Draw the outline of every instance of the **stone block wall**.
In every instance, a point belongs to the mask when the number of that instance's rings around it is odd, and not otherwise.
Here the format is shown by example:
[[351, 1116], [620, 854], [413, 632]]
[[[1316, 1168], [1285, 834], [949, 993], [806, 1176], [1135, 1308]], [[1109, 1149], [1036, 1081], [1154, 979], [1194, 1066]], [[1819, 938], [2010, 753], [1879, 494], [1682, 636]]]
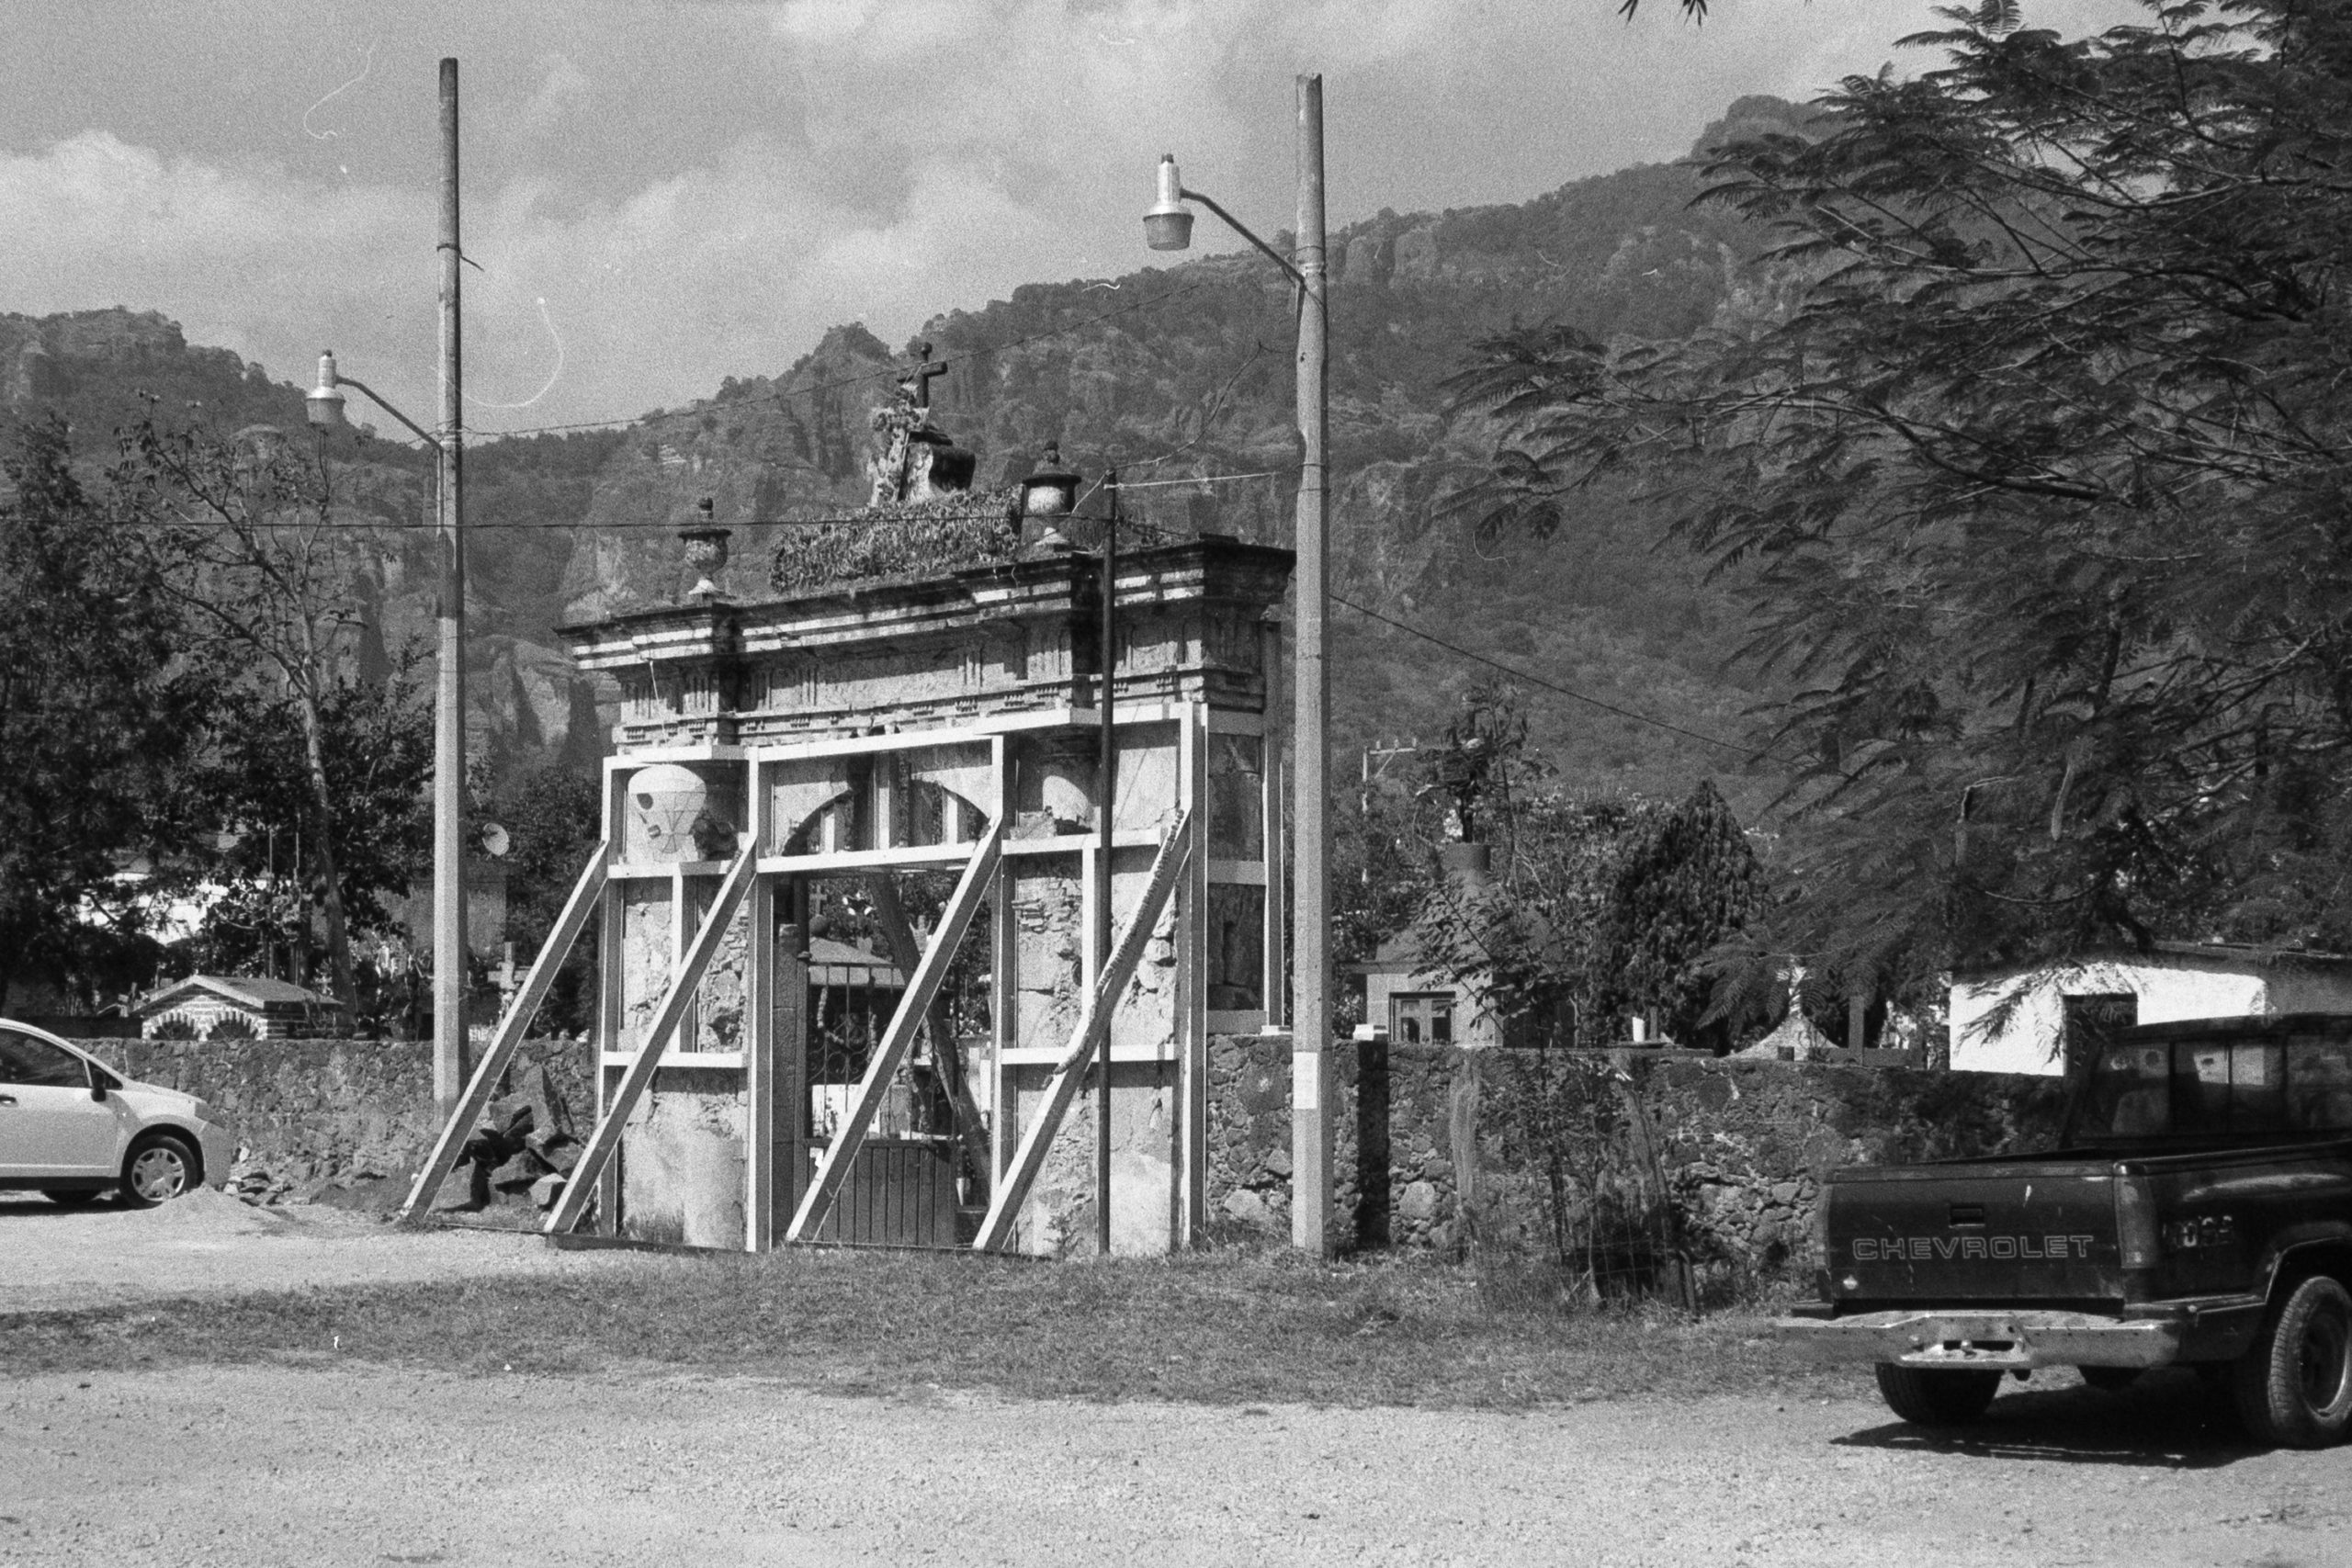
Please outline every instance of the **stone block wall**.
[[[439, 1132], [433, 1103], [432, 1042], [277, 1039], [210, 1041], [85, 1040], [75, 1043], [126, 1077], [201, 1097], [221, 1111], [237, 1132], [240, 1149], [237, 1170], [207, 1176], [242, 1179], [249, 1190], [300, 1201], [349, 1192], [357, 1201], [396, 1205]], [[521, 1046], [513, 1072], [542, 1066], [580, 1126], [593, 1120], [594, 1093], [588, 1044], [566, 1040], [536, 1040]]]
[[[1535, 1259], [1555, 1252], [1562, 1193], [1572, 1202], [1600, 1186], [1655, 1197], [1660, 1191], [1675, 1219], [1674, 1245], [1700, 1260], [1749, 1275], [1811, 1269], [1813, 1206], [1824, 1174], [1848, 1163], [1915, 1161], [2013, 1151], [2056, 1140], [2064, 1086], [2049, 1077], [1943, 1073], [1826, 1063], [1759, 1062], [1639, 1052], [1579, 1055], [1397, 1045], [1340, 1047], [1335, 1110], [1335, 1206], [1340, 1235], [1357, 1247], [1463, 1252], [1470, 1243]], [[1213, 1236], [1287, 1235], [1290, 1206], [1290, 1042], [1283, 1036], [1216, 1038], [1210, 1054], [1209, 1194]], [[1563, 1103], [1606, 1133], [1572, 1141], [1575, 1156], [1560, 1159]], [[1577, 1074], [1568, 1100], [1560, 1098], [1563, 1073]]]

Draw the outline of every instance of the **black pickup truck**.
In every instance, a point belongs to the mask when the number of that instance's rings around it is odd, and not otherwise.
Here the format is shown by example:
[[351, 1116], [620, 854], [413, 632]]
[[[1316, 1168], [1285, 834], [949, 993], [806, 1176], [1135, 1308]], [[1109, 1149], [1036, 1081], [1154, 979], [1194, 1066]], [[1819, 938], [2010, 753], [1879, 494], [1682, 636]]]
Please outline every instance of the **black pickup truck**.
[[1903, 1419], [1929, 1426], [1964, 1423], [1984, 1413], [2004, 1374], [2071, 1364], [2094, 1386], [2120, 1387], [2146, 1369], [2183, 1363], [2228, 1386], [2251, 1436], [2273, 1444], [2313, 1449], [2340, 1440], [2352, 1424], [2352, 1016], [2306, 1014], [2176, 1022], [2123, 1030], [2098, 1047], [2072, 1095], [2059, 1147], [2047, 1153], [1836, 1171], [1824, 1186], [1816, 1218], [1822, 1253], [1818, 1301], [1779, 1321], [1781, 1333], [1827, 1359], [1873, 1362], [1884, 1399]]

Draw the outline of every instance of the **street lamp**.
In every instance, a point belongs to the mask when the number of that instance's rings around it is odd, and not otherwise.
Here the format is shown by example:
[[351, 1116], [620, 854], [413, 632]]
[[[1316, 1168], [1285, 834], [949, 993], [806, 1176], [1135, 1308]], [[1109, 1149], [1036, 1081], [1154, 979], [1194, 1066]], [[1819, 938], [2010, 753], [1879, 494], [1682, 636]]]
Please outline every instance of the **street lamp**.
[[347, 428], [346, 401], [341, 389], [347, 386], [362, 392], [438, 455], [443, 444], [379, 394], [356, 378], [341, 374], [332, 349], [321, 354], [318, 383], [305, 397], [308, 423], [323, 430]]
[[332, 352], [322, 354], [318, 383], [305, 398], [309, 423], [326, 430], [345, 424], [344, 387], [361, 391], [436, 454], [436, 532], [440, 551], [434, 805], [435, 1094], [439, 1116], [445, 1122], [455, 1111], [468, 1077], [463, 818], [465, 767], [463, 520], [458, 61], [447, 57], [439, 62], [439, 126], [442, 158], [437, 256], [440, 264], [439, 334], [439, 434], [430, 434], [363, 382], [340, 374]]
[[1157, 251], [1188, 249], [1193, 219], [1185, 203], [1204, 206], [1280, 267], [1297, 287], [1299, 317], [1296, 355], [1297, 420], [1302, 444], [1295, 533], [1297, 605], [1293, 716], [1295, 849], [1292, 997], [1294, 1163], [1293, 1236], [1295, 1247], [1327, 1256], [1331, 1250], [1332, 1098], [1327, 792], [1329, 682], [1324, 639], [1329, 594], [1326, 548], [1328, 320], [1321, 77], [1306, 73], [1296, 77], [1297, 224], [1294, 261], [1275, 251], [1208, 196], [1185, 188], [1172, 153], [1159, 164], [1157, 200], [1144, 217], [1147, 244]]

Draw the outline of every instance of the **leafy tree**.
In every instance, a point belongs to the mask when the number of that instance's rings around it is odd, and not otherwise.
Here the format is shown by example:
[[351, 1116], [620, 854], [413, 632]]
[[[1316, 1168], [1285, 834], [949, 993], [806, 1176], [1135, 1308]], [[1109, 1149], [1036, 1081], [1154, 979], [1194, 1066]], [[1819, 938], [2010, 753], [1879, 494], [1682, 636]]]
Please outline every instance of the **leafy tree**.
[[[1477, 994], [1514, 1041], [1567, 1043], [1613, 1035], [1609, 1021], [1631, 1012], [1652, 1017], [1673, 1039], [1720, 1043], [1727, 1035], [1712, 1013], [1707, 964], [1715, 948], [1737, 935], [1761, 897], [1762, 873], [1734, 815], [1712, 784], [1703, 782], [1676, 807], [1628, 795], [1564, 791], [1550, 782], [1548, 766], [1525, 750], [1516, 692], [1481, 687], [1469, 693], [1444, 744], [1421, 758], [1419, 789], [1396, 792], [1366, 821], [1389, 836], [1364, 863], [1384, 874], [1365, 877], [1351, 911], [1358, 920], [1385, 910], [1391, 922], [1383, 936], [1414, 924], [1431, 968]], [[1492, 874], [1483, 887], [1449, 885], [1436, 872], [1437, 847], [1462, 840], [1464, 823], [1488, 850]]]
[[1650, 830], [1632, 837], [1614, 867], [1605, 938], [1600, 947], [1617, 998], [1625, 1009], [1655, 1015], [1673, 1037], [1687, 1043], [1730, 1043], [1724, 1021], [1736, 1026], [1748, 1021], [1747, 1013], [1713, 1008], [1707, 961], [1720, 945], [1744, 931], [1765, 892], [1762, 870], [1736, 818], [1711, 782], [1705, 781]]
[[[366, 525], [337, 514], [323, 473], [296, 460], [274, 427], [254, 427], [225, 442], [199, 429], [165, 430], [150, 421], [124, 437], [128, 461], [141, 474], [150, 503], [176, 516], [185, 562], [170, 580], [186, 621], [223, 661], [235, 660], [250, 685], [243, 699], [252, 712], [282, 714], [300, 746], [278, 762], [301, 787], [303, 876], [323, 925], [333, 991], [353, 1018], [361, 1006], [353, 964], [350, 895], [344, 864], [361, 818], [338, 803], [338, 790], [361, 775], [337, 780], [334, 710], [368, 699], [352, 679], [361, 614], [354, 580]], [[355, 761], [382, 777], [410, 774], [411, 732], [373, 737], [389, 749]], [[376, 717], [420, 728], [425, 720], [413, 704], [378, 705]]]
[[116, 874], [131, 855], [163, 853], [181, 842], [188, 818], [179, 807], [175, 775], [202, 738], [213, 680], [190, 651], [183, 609], [169, 586], [175, 543], [139, 491], [108, 482], [94, 494], [74, 473], [66, 429], [52, 420], [20, 429], [16, 451], [0, 468], [0, 1001], [12, 976], [38, 966], [85, 971], [102, 946], [136, 938], [146, 912]]
[[[488, 816], [508, 832], [505, 938], [514, 942], [518, 965], [531, 963], [549, 934], [601, 832], [600, 775], [594, 771], [559, 763], [546, 763], [516, 773], [492, 792], [486, 803]], [[556, 977], [534, 1029], [578, 1032], [589, 1028], [594, 1020], [596, 942], [593, 919]]]
[[189, 789], [201, 819], [215, 826], [210, 851], [189, 858], [183, 874], [222, 889], [182, 959], [190, 968], [271, 969], [277, 952], [291, 955], [292, 978], [308, 979], [313, 913], [322, 902], [315, 876], [322, 862], [302, 840], [322, 820], [329, 835], [348, 931], [355, 942], [388, 931], [391, 900], [405, 893], [429, 843], [429, 815], [424, 790], [432, 761], [426, 700], [410, 661], [401, 661], [380, 681], [345, 671], [329, 677], [319, 693], [319, 724], [329, 808], [322, 818], [305, 764], [308, 748], [300, 705], [274, 686], [247, 681], [221, 693], [212, 743], [195, 769]]
[[2352, 243], [2352, 12], [2308, 0], [2149, 3], [2147, 21], [2078, 41], [2014, 27], [2013, 6], [1942, 12], [1951, 27], [1908, 41], [1943, 51], [1943, 63], [1914, 78], [1850, 78], [1821, 101], [1826, 121], [1724, 149], [1709, 168], [1715, 194], [1781, 242], [1712, 328], [1684, 341], [1601, 343], [1554, 329], [1494, 341], [1456, 391], [1502, 422], [1496, 464], [1472, 503], [1490, 524], [1544, 531], [1574, 490], [1623, 474], [1642, 479], [1693, 547], [1754, 570], [1758, 657], [1806, 681], [1771, 743], [1791, 778], [1792, 894], [1758, 934], [1752, 959], [1795, 953], [1817, 985], [1919, 994], [1951, 963], [2027, 959], [2169, 935], [2341, 946], [2352, 938], [2352, 539], [2346, 288]]

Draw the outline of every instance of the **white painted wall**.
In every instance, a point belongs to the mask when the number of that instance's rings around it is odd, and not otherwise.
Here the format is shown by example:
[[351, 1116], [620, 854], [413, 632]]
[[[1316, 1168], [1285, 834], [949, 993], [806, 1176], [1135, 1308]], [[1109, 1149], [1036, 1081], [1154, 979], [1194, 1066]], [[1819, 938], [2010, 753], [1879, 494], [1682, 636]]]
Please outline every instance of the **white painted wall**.
[[[2227, 969], [2208, 963], [2188, 964], [2159, 958], [2103, 960], [1996, 980], [1954, 982], [1951, 991], [1951, 1066], [1954, 1070], [2055, 1075], [2064, 1071], [2060, 1053], [2064, 998], [2132, 993], [2138, 998], [2138, 1021], [2142, 1024], [2290, 1010], [2273, 1004], [2272, 974], [2253, 968]], [[2323, 988], [2336, 994], [2324, 1001], [2307, 997], [2308, 985], [2295, 985], [2294, 1008], [2352, 1006], [2346, 982], [2337, 981]]]

